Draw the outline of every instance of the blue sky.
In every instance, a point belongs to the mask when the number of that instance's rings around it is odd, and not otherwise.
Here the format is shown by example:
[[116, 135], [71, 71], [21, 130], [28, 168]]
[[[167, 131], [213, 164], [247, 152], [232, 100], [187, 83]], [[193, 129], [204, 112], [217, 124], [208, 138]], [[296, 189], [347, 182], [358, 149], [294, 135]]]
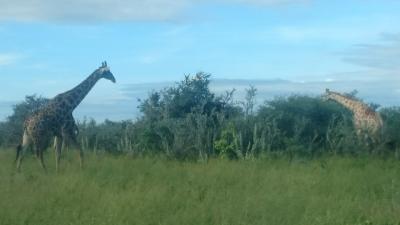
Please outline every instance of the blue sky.
[[294, 93], [318, 94], [328, 87], [343, 91], [360, 90], [360, 96], [369, 101], [376, 101], [385, 106], [400, 105], [400, 39], [400, 1], [392, 0], [221, 0], [149, 0], [145, 1], [77, 0], [66, 1], [54, 0], [10, 1], [0, 0], [0, 117], [1, 121], [11, 113], [12, 105], [22, 100], [25, 95], [38, 94], [50, 98], [75, 86], [101, 64], [106, 59], [117, 80], [116, 85], [103, 80], [99, 83], [77, 109], [75, 114], [77, 118], [93, 117], [99, 120], [109, 118], [114, 120], [134, 118], [136, 114], [137, 97], [144, 97], [150, 91], [182, 79], [183, 75], [203, 71], [211, 73], [214, 79], [225, 80], [227, 84], [213, 87], [217, 92], [222, 87], [232, 88], [238, 84], [227, 79], [242, 79], [238, 94], [248, 84], [265, 84], [269, 80], [288, 80], [287, 85], [279, 86], [279, 91], [271, 92], [273, 83], [259, 87], [260, 101], [279, 95]]

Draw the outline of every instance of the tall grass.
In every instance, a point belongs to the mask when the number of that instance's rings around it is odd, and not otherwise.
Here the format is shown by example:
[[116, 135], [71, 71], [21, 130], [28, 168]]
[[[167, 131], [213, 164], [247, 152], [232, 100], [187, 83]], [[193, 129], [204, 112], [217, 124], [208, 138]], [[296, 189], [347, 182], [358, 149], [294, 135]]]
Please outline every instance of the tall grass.
[[9, 151], [0, 151], [0, 224], [60, 225], [81, 224], [89, 225], [114, 224], [224, 224], [228, 225], [243, 224], [286, 224], [290, 225], [335, 224], [400, 224], [400, 165], [399, 161], [367, 158], [329, 157], [309, 161], [262, 158], [264, 159], [232, 161], [218, 159], [212, 159], [206, 162], [189, 162], [173, 161], [160, 158], [133, 158], [125, 156], [87, 155], [85, 168], [80, 170], [75, 151], [67, 154], [63, 159], [60, 174], [55, 174], [53, 154], [47, 153], [48, 174], [43, 173], [36, 159], [32, 157], [26, 157], [20, 173], [16, 173], [12, 164], [14, 154]]

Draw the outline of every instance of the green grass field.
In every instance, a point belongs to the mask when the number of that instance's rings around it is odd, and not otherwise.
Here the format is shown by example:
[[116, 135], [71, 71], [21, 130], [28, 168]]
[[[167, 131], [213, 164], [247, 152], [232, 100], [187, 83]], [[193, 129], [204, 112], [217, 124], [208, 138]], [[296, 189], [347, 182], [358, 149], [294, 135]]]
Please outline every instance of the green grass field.
[[16, 173], [13, 166], [14, 153], [10, 151], [0, 151], [0, 224], [58, 225], [69, 224], [97, 225], [104, 224], [224, 224], [228, 225], [243, 224], [285, 224], [289, 225], [336, 224], [400, 224], [400, 161], [368, 158], [340, 158], [332, 157], [309, 161], [299, 160], [288, 161], [283, 159], [262, 159], [251, 161], [229, 161], [216, 159], [206, 162], [181, 162], [162, 159], [88, 155], [85, 168], [80, 171], [75, 152], [64, 157], [59, 175], [55, 173], [53, 156], [50, 152], [45, 155], [49, 173], [44, 174], [34, 156], [25, 157], [21, 173]]

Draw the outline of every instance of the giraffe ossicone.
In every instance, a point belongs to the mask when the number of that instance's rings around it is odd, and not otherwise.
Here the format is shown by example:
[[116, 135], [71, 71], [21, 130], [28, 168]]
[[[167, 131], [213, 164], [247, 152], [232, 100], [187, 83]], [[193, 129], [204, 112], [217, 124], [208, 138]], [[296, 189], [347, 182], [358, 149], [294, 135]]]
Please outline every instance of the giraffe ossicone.
[[103, 78], [112, 81], [114, 84], [116, 81], [114, 76], [111, 72], [105, 61], [104, 61], [101, 66], [97, 69], [82, 82], [72, 89], [56, 96], [52, 99], [49, 102], [27, 118], [24, 123], [24, 132], [22, 142], [17, 148], [16, 162], [18, 171], [20, 168], [24, 153], [29, 147], [33, 147], [34, 151], [36, 154], [43, 169], [46, 169], [43, 159], [43, 152], [48, 146], [51, 139], [56, 137], [56, 170], [58, 171], [63, 140], [79, 150], [80, 165], [83, 166], [83, 152], [77, 140], [77, 128], [72, 114], [74, 110], [81, 102], [98, 81]]

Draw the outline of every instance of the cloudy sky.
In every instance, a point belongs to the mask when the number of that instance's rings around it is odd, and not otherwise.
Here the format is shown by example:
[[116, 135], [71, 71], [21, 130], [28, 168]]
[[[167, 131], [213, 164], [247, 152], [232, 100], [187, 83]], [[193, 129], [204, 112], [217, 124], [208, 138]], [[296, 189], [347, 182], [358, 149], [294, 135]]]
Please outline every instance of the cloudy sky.
[[12, 105], [23, 100], [25, 95], [37, 94], [50, 98], [75, 86], [106, 60], [117, 80], [116, 85], [103, 80], [99, 83], [77, 109], [75, 114], [80, 120], [85, 116], [102, 120], [107, 117], [114, 120], [135, 118], [136, 113], [137, 97], [143, 98], [150, 91], [182, 79], [183, 75], [204, 71], [210, 73], [216, 81], [212, 88], [217, 92], [235, 87], [239, 89], [238, 94], [249, 84], [254, 84], [259, 91], [259, 101], [278, 95], [285, 95], [290, 93], [319, 94], [327, 87], [341, 91], [359, 90], [359, 95], [369, 101], [373, 101], [385, 106], [400, 105], [400, 4], [398, 0], [195, 0], [72, 0], [68, 1], [54, 0], [0, 0], [0, 121], [12, 112]]

